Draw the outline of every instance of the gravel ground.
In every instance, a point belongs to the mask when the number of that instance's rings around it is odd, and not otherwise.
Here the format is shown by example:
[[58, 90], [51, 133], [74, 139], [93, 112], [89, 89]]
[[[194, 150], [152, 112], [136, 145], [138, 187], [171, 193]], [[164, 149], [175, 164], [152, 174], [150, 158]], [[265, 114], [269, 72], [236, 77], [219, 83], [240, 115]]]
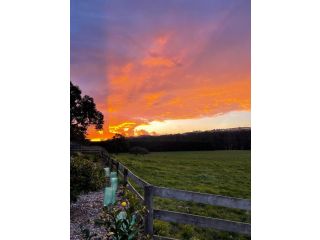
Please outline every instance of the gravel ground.
[[[91, 233], [96, 233], [100, 236], [106, 235], [106, 231], [102, 228], [94, 225], [94, 220], [98, 218], [100, 213], [102, 212], [103, 204], [103, 190], [96, 192], [91, 192], [80, 196], [76, 203], [71, 203], [70, 210], [70, 221], [71, 219], [70, 228], [70, 240], [80, 240], [85, 239], [81, 232], [81, 228], [90, 230]], [[93, 237], [92, 240], [104, 239], [104, 238], [98, 237]]]

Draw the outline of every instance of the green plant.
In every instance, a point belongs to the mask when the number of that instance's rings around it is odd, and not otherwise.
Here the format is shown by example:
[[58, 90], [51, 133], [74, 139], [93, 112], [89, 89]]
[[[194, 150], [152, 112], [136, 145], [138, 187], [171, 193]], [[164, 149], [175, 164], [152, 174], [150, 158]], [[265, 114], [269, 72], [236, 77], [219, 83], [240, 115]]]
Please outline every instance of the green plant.
[[101, 165], [97, 162], [93, 162], [88, 156], [81, 154], [78, 154], [71, 156], [70, 169], [70, 187], [71, 201], [76, 201], [78, 196], [82, 193], [85, 193], [91, 191], [95, 191], [102, 188], [105, 184], [106, 180], [104, 170]]
[[165, 222], [157, 220], [154, 220], [154, 232], [156, 235], [163, 236], [169, 236], [170, 234], [170, 223]]
[[120, 199], [116, 205], [109, 207], [105, 207], [101, 215], [100, 219], [97, 219], [95, 223], [106, 228], [108, 235], [108, 239], [117, 240], [146, 240], [151, 238], [145, 235], [143, 229], [144, 225], [143, 222], [144, 216], [146, 213], [146, 208], [142, 205], [139, 202], [135, 196], [126, 190], [122, 189], [122, 193], [120, 193]]
[[191, 239], [193, 235], [193, 227], [189, 225], [183, 225], [181, 231], [181, 238], [184, 239]]

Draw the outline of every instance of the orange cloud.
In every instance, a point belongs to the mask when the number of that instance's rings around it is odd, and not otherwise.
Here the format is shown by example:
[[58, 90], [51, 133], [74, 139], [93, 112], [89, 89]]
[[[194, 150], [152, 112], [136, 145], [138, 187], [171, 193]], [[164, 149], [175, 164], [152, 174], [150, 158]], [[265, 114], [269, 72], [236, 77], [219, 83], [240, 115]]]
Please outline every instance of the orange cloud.
[[151, 134], [147, 131], [143, 129], [139, 130], [135, 130], [134, 132], [134, 136], [144, 136], [149, 135]]
[[121, 134], [125, 136], [131, 136], [133, 134], [133, 130], [137, 125], [137, 123], [133, 122], [124, 122], [117, 125], [109, 125], [109, 129], [108, 129], [110, 133], [117, 134]]
[[162, 66], [167, 67], [172, 67], [176, 65], [172, 60], [166, 58], [160, 57], [148, 57], [150, 58], [146, 58], [143, 62], [144, 65], [152, 67]]
[[[103, 132], [99, 132], [92, 128], [88, 129], [88, 137], [96, 141], [112, 137], [116, 133], [132, 136], [147, 133], [142, 131], [157, 132], [157, 122], [169, 122], [172, 124], [178, 124], [177, 120], [187, 120], [184, 124], [206, 117], [220, 115], [238, 111], [250, 111], [250, 34], [251, 28], [250, 1], [186, 1], [183, 5], [177, 1], [155, 1], [150, 4], [148, 0], [138, 5], [129, 0], [124, 4], [117, 1], [109, 1], [95, 1], [88, 4], [72, 4], [71, 19], [71, 80], [81, 88], [84, 93], [93, 97], [99, 110], [104, 114], [105, 122]], [[239, 116], [239, 121], [248, 122], [249, 114]], [[237, 122], [237, 117], [231, 113], [230, 118]], [[197, 124], [193, 124], [191, 130], [197, 130]], [[176, 132], [179, 126], [170, 125]], [[148, 130], [141, 127], [149, 124]], [[161, 135], [165, 132], [167, 128], [162, 128]], [[203, 121], [210, 126], [210, 120]], [[183, 130], [188, 130], [187, 124]]]
[[134, 136], [158, 133], [148, 132], [140, 127], [153, 121], [159, 121], [181, 119], [196, 119], [236, 111], [250, 111], [251, 104], [250, 81], [250, 42], [245, 35], [223, 37], [224, 26], [228, 26], [228, 21], [233, 15], [226, 14], [221, 20], [213, 23], [206, 23], [200, 26], [194, 25], [182, 26], [177, 29], [157, 29], [141, 35], [133, 35], [132, 39], [122, 38], [111, 32], [108, 36], [108, 42], [114, 46], [119, 46], [121, 51], [114, 47], [109, 49], [106, 53], [106, 62], [104, 71], [103, 84], [96, 86], [97, 90], [106, 85], [105, 98], [98, 100], [98, 109], [104, 113], [106, 123], [102, 135], [90, 127], [88, 134], [89, 139], [102, 139], [109, 138], [118, 133], [128, 136]]

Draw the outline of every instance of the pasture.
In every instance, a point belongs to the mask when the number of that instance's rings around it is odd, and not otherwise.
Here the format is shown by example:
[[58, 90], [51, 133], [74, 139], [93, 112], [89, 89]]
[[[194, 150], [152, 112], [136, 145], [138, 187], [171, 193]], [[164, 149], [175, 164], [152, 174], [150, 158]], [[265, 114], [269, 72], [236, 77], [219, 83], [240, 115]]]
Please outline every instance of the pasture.
[[[228, 151], [202, 151], [168, 152], [156, 152], [145, 155], [121, 154], [113, 156], [118, 160], [125, 165], [139, 177], [154, 185], [186, 190], [250, 199], [250, 151], [232, 150]], [[250, 212], [206, 205], [168, 199], [160, 199], [155, 198], [155, 207], [160, 209], [171, 210], [237, 221], [250, 222]], [[181, 239], [250, 239], [250, 237], [244, 236], [238, 234], [223, 232], [200, 228], [188, 225], [174, 224], [163, 222], [155, 220], [155, 232], [161, 235], [175, 237]]]

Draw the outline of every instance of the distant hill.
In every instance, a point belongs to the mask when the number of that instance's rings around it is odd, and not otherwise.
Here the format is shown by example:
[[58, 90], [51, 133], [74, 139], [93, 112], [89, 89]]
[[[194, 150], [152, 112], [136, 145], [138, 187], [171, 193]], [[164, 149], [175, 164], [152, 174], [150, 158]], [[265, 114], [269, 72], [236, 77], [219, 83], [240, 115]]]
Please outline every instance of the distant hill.
[[232, 128], [230, 129], [217, 129], [206, 131], [197, 131], [178, 134], [173, 134], [154, 136], [142, 136], [118, 139], [114, 140], [108, 140], [103, 142], [95, 143], [93, 144], [105, 147], [110, 152], [127, 152], [132, 147], [138, 146], [143, 147], [151, 151], [186, 151], [209, 150], [251, 150], [251, 128]]

